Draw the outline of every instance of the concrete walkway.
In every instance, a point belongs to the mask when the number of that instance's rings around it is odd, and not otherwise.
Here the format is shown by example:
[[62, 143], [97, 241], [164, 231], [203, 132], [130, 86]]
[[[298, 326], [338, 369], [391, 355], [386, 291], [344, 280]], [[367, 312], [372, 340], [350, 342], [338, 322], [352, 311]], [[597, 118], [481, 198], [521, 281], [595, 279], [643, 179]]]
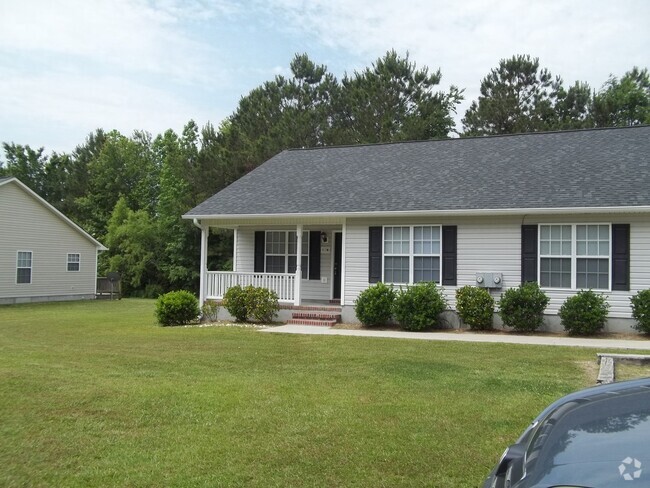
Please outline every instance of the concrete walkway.
[[638, 339], [640, 340], [580, 338], [561, 336], [516, 335], [496, 333], [477, 333], [466, 331], [434, 332], [410, 332], [404, 331], [382, 330], [336, 329], [319, 326], [297, 325], [285, 325], [261, 329], [260, 332], [318, 335], [351, 336], [445, 341], [450, 341], [539, 345], [598, 348], [599, 349], [613, 349], [650, 350], [650, 340]]

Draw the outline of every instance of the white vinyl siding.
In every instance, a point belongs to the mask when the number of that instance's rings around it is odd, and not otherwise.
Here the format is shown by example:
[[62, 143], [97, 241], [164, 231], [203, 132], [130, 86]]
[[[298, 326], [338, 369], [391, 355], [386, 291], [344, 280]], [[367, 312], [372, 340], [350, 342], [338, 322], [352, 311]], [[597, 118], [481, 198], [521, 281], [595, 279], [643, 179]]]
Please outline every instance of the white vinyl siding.
[[[96, 289], [96, 273], [97, 249], [96, 245], [16, 184], [11, 182], [0, 186], [0, 300], [21, 300], [78, 296], [83, 297], [94, 296]], [[31, 282], [29, 286], [16, 283], [17, 251], [32, 251]], [[65, 256], [72, 250], [80, 255], [80, 259], [84, 264], [79, 272], [67, 273], [64, 262]]]
[[[428, 224], [457, 225], [457, 286], [443, 286], [444, 292], [451, 308], [455, 308], [455, 289], [465, 285], [476, 285], [476, 272], [503, 272], [503, 289], [490, 292], [497, 301], [506, 288], [519, 286], [521, 277], [521, 224], [538, 224], [548, 222], [571, 225], [577, 221], [583, 224], [600, 224], [604, 221], [630, 224], [630, 291], [605, 291], [611, 306], [610, 317], [630, 318], [629, 297], [640, 290], [650, 288], [650, 220], [647, 215], [609, 215], [606, 220], [603, 215], [590, 215], [544, 216], [523, 219], [515, 216], [487, 217], [431, 218]], [[394, 219], [348, 219], [345, 237], [345, 305], [353, 305], [360, 292], [368, 287], [368, 227], [389, 225], [400, 226], [427, 224], [424, 218]], [[555, 314], [566, 298], [575, 294], [575, 289], [547, 289], [546, 292], [551, 299], [546, 313]]]

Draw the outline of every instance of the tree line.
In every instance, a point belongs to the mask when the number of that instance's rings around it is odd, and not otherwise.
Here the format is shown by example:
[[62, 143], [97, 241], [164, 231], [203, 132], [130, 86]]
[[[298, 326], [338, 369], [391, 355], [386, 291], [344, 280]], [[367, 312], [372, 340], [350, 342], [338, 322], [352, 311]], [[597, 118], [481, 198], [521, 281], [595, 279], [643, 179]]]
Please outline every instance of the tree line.
[[[387, 142], [482, 135], [646, 124], [650, 122], [650, 79], [647, 69], [633, 68], [619, 78], [611, 76], [597, 92], [582, 81], [565, 88], [561, 78], [540, 67], [538, 59], [520, 55], [504, 60], [481, 81], [480, 95], [465, 113], [462, 131], [456, 130], [454, 116], [463, 98], [463, 90], [453, 86], [446, 91], [440, 90], [441, 72], [418, 66], [406, 56], [389, 51], [368, 67], [338, 79], [323, 65], [316, 64], [305, 54], [296, 55], [290, 63], [291, 76], [276, 76], [241, 98], [235, 111], [216, 128], [210, 122], [201, 128], [191, 119], [179, 135], [171, 129], [156, 136], [138, 130], [130, 136], [97, 129], [70, 153], [45, 153], [44, 148], [34, 149], [26, 145], [3, 142], [4, 161], [0, 163], [0, 176], [15, 176], [110, 248], [100, 256], [99, 274], [115, 270], [123, 275], [123, 289], [129, 295], [152, 296], [171, 289], [198, 290], [199, 231], [179, 216], [286, 148]], [[209, 268], [229, 269], [233, 237], [225, 231], [210, 236]]]

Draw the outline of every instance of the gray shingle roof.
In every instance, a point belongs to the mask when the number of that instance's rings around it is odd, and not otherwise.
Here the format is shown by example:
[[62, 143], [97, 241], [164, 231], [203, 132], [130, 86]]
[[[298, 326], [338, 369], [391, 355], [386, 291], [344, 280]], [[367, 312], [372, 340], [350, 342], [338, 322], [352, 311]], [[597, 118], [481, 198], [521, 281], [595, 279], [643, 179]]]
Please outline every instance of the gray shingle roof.
[[503, 136], [309, 149], [284, 151], [188, 212], [187, 216], [316, 213], [510, 209], [641, 206], [650, 205], [650, 126], [624, 128], [538, 133]]

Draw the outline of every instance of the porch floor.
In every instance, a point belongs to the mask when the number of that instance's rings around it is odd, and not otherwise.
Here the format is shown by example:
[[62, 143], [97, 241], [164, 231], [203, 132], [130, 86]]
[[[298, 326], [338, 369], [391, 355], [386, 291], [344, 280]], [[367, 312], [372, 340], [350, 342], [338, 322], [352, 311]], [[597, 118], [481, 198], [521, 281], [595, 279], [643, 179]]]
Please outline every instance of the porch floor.
[[335, 311], [340, 312], [341, 308], [340, 303], [333, 303], [329, 300], [303, 300], [301, 305], [297, 306], [292, 304], [284, 303], [280, 303], [280, 309], [289, 310], [320, 310]]

